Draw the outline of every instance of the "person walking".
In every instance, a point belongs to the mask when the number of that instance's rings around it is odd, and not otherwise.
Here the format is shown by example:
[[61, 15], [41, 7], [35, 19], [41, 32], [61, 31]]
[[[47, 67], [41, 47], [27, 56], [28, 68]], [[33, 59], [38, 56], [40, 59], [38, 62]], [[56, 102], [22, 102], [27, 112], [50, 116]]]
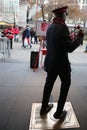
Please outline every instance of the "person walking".
[[20, 31], [18, 26], [16, 26], [18, 25], [14, 26], [14, 41], [17, 42], [18, 42], [19, 34]]
[[34, 26], [34, 44], [38, 44], [38, 41], [36, 32], [36, 28]]
[[53, 20], [53, 23], [49, 26], [46, 34], [47, 48], [47, 54], [45, 58], [44, 67], [44, 69], [47, 73], [46, 81], [44, 87], [42, 101], [40, 112], [40, 116], [44, 116], [43, 115], [48, 113], [53, 107], [53, 104], [49, 103], [49, 99], [53, 88], [54, 83], [59, 75], [61, 82], [60, 94], [58, 99], [57, 106], [55, 113], [53, 115], [53, 119], [55, 120], [59, 120], [62, 116], [66, 116], [67, 112], [68, 111], [64, 110], [64, 107], [67, 97], [71, 82], [71, 68], [68, 56], [69, 55], [67, 54], [72, 52], [78, 47], [82, 44], [84, 35], [83, 32], [81, 35], [79, 30], [77, 37], [73, 42], [71, 38], [70, 39], [70, 34], [68, 28], [65, 23], [67, 12], [67, 6], [65, 6], [56, 9], [52, 11], [54, 13], [55, 17]]
[[25, 41], [23, 40], [27, 39], [27, 42], [31, 49], [32, 46], [30, 42], [30, 33], [29, 26], [27, 25], [25, 30], [23, 31], [22, 35], [23, 47], [26, 47], [26, 45], [24, 45], [24, 43]]
[[10, 41], [10, 48], [13, 49], [13, 42], [14, 34], [14, 30], [12, 25], [8, 25], [10, 26], [3, 31], [5, 32], [3, 32], [8, 39], [7, 43], [8, 41], [8, 45]]
[[33, 26], [30, 30], [31, 42], [32, 43], [33, 43], [32, 39], [34, 38], [34, 30]]

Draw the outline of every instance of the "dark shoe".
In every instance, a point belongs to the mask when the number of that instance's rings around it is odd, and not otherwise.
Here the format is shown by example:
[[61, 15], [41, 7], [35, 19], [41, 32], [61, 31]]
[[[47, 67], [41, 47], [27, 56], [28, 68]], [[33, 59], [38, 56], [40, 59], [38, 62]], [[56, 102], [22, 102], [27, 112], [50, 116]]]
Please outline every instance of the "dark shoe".
[[30, 49], [32, 46], [33, 45], [30, 45]]
[[41, 108], [40, 112], [40, 116], [42, 116], [46, 114], [53, 108], [53, 104], [50, 104], [46, 107], [48, 108], [43, 109], [45, 108]]
[[[64, 110], [61, 115], [58, 115], [55, 111], [54, 115], [52, 114], [50, 115], [50, 119], [54, 121], [55, 122], [64, 121], [64, 120], [66, 116], [67, 112]], [[57, 115], [56, 116], [56, 114], [57, 114]]]
[[67, 111], [64, 110], [61, 114], [59, 114], [55, 112], [53, 116], [54, 116], [55, 119], [62, 119], [66, 117]]

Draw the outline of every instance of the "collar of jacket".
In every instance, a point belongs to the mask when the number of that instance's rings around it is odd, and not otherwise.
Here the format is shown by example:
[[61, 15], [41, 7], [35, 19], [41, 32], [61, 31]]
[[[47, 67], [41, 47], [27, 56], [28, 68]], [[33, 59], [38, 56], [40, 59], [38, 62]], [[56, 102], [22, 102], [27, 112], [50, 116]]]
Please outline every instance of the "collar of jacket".
[[53, 20], [53, 23], [60, 23], [64, 25], [66, 25], [64, 19], [57, 17], [56, 16]]

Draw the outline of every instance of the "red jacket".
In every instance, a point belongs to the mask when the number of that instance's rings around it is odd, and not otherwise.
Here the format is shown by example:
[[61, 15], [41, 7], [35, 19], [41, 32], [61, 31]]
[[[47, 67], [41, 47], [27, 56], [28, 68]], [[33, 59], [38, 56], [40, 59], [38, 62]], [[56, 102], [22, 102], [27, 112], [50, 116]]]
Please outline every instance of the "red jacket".
[[16, 27], [14, 29], [14, 34], [19, 34], [19, 29], [20, 28]]
[[7, 38], [12, 39], [14, 38], [14, 29], [13, 28], [9, 28], [4, 30], [4, 34], [5, 34]]

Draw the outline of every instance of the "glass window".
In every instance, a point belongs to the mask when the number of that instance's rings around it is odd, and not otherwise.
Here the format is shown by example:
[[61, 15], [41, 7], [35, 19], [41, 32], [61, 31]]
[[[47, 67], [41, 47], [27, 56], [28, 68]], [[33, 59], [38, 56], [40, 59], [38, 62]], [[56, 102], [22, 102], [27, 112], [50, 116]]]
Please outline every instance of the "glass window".
[[85, 2], [85, 0], [83, 0], [83, 5]]
[[79, 5], [81, 2], [81, 0], [78, 0]]

